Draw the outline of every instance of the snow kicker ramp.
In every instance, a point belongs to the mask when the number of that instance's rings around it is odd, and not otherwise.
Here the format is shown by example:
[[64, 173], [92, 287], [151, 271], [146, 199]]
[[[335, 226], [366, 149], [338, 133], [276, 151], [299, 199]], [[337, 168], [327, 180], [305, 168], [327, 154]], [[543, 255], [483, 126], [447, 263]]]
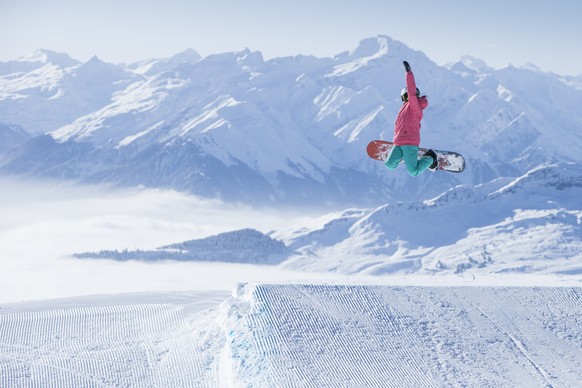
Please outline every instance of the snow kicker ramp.
[[0, 386], [83, 386], [320, 387], [563, 386], [582, 386], [582, 287], [423, 287], [308, 285], [264, 285], [248, 284], [237, 287], [231, 297], [220, 292], [116, 296], [105, 299], [93, 298], [0, 306]]

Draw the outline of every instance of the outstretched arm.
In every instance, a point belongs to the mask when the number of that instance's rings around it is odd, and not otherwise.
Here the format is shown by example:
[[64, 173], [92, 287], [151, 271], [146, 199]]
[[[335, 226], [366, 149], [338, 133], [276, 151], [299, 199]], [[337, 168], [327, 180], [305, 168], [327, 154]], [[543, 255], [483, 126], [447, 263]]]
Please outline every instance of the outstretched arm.
[[403, 61], [404, 66], [406, 71], [405, 76], [406, 84], [409, 98], [410, 100], [412, 96], [416, 96], [416, 85], [413, 73], [409, 64], [407, 61]]
[[405, 68], [406, 74], [405, 72], [405, 77], [408, 94], [408, 100], [411, 106], [411, 107], [418, 112], [422, 112], [418, 101], [418, 97], [416, 95], [416, 84], [413, 72], [412, 71], [410, 65], [407, 61], [402, 61]]

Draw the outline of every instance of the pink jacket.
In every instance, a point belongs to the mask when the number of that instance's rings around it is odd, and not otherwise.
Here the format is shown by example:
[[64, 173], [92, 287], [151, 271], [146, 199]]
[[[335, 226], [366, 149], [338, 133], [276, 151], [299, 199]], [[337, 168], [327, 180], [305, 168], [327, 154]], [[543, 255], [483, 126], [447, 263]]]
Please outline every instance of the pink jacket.
[[420, 122], [423, 117], [423, 110], [428, 106], [428, 102], [426, 96], [416, 97], [416, 85], [413, 73], [410, 71], [406, 73], [406, 83], [408, 92], [408, 101], [404, 103], [399, 112], [395, 122], [394, 143], [398, 146], [407, 145], [420, 146]]

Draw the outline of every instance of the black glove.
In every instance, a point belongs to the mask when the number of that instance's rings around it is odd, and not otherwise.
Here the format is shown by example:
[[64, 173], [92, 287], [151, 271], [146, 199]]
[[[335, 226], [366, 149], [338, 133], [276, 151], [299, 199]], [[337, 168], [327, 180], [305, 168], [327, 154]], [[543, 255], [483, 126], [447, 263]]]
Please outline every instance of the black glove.
[[406, 72], [410, 72], [411, 70], [411, 68], [408, 62], [407, 61], [403, 61], [403, 62], [405, 69]]

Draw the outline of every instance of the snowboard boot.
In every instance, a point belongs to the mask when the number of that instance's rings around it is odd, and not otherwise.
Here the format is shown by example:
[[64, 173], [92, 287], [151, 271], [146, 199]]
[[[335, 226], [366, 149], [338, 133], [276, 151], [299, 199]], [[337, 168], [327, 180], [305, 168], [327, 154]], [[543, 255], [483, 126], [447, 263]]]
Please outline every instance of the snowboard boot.
[[430, 167], [429, 165], [429, 170], [435, 172], [438, 166], [438, 161], [436, 153], [432, 150], [430, 149], [423, 155], [426, 157], [431, 157], [433, 158], [433, 162]]

